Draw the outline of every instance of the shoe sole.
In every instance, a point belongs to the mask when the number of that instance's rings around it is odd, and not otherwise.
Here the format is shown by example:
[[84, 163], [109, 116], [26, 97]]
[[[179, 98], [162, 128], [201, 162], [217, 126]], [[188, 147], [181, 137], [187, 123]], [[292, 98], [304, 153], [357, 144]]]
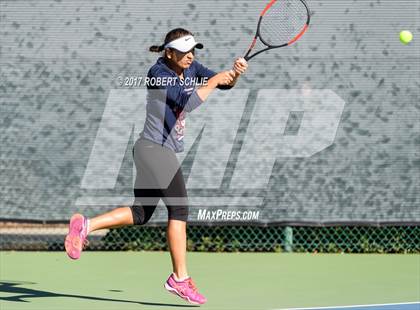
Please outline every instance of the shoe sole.
[[70, 218], [69, 231], [65, 239], [65, 247], [67, 255], [71, 258], [75, 260], [79, 258], [83, 247], [83, 243], [79, 235], [83, 227], [84, 217], [80, 214], [75, 214]]
[[164, 286], [167, 291], [187, 301], [192, 304], [198, 305], [202, 305], [202, 304], [191, 300], [188, 296], [183, 296], [179, 294], [177, 290], [173, 288], [169, 285], [166, 283], [165, 282]]

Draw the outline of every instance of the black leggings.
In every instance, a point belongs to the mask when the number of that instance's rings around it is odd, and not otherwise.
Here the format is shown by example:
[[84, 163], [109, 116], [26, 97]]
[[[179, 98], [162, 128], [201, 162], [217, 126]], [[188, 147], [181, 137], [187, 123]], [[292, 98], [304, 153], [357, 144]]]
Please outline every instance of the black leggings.
[[143, 225], [147, 223], [153, 214], [160, 199], [164, 201], [168, 211], [168, 218], [187, 222], [188, 216], [188, 198], [185, 183], [180, 165], [174, 152], [168, 148], [140, 137], [136, 142], [133, 149], [133, 155], [137, 172], [134, 189], [135, 202], [131, 207], [134, 225]]

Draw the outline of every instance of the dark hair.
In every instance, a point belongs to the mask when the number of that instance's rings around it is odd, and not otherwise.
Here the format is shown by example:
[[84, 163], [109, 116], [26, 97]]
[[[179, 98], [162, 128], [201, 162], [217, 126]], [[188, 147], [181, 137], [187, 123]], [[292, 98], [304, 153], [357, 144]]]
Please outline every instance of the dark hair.
[[165, 39], [163, 44], [159, 46], [155, 45], [151, 46], [149, 49], [150, 52], [161, 52], [164, 50], [164, 46], [170, 42], [179, 38], [183, 37], [184, 36], [191, 35], [193, 34], [189, 31], [185, 29], [181, 28], [177, 28], [170, 31], [166, 34]]

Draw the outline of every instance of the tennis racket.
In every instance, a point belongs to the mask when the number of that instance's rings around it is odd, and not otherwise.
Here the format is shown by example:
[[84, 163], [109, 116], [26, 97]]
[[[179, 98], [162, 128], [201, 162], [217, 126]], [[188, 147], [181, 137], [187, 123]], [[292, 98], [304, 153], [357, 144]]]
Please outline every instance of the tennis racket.
[[[261, 53], [277, 48], [285, 47], [291, 45], [301, 38], [308, 28], [310, 21], [310, 10], [306, 2], [302, 0], [271, 0], [261, 13], [259, 19], [255, 36], [244, 58], [248, 61]], [[258, 39], [262, 42], [263, 46], [261, 50], [253, 52], [254, 46], [255, 48]]]

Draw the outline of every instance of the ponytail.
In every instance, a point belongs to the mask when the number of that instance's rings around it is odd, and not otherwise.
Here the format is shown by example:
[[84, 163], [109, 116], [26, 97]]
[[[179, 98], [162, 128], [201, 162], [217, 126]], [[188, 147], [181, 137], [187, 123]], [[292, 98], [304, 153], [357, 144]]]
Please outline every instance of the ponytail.
[[164, 45], [156, 46], [158, 45], [154, 45], [150, 47], [149, 50], [150, 52], [154, 52], [158, 53], [163, 51], [164, 49]]

